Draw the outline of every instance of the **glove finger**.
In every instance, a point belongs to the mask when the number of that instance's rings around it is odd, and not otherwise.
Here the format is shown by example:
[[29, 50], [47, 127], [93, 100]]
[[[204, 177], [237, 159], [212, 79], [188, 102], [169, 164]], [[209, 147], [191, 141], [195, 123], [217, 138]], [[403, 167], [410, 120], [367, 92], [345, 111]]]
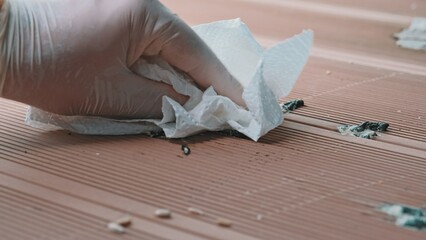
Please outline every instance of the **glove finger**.
[[31, 92], [31, 94], [22, 94], [28, 96], [24, 99], [15, 99], [18, 101], [26, 103], [52, 113], [63, 115], [97, 116], [101, 117], [121, 119], [158, 119], [162, 118], [162, 100], [163, 96], [168, 96], [183, 105], [188, 99], [188, 97], [180, 94], [175, 91], [172, 86], [164, 83], [151, 80], [127, 72], [110, 78], [97, 78], [92, 81], [77, 80], [66, 84], [44, 83], [46, 86], [40, 86], [35, 92], [31, 89], [21, 89], [21, 91]]
[[157, 119], [162, 118], [162, 102], [163, 96], [167, 96], [175, 100], [181, 104], [183, 104], [187, 101], [188, 97], [178, 93], [169, 85], [164, 83], [151, 80], [127, 72], [126, 74], [118, 79], [99, 81], [94, 84], [90, 93], [85, 94], [79, 100], [75, 105], [79, 106], [78, 111], [78, 115], [87, 115], [100, 116], [112, 118], [145, 119]]
[[162, 26], [159, 27], [157, 32], [153, 31], [155, 37], [146, 49], [144, 54], [151, 55], [159, 55], [171, 65], [189, 74], [193, 79], [203, 90], [211, 86], [220, 94], [228, 97], [241, 106], [246, 106], [242, 98], [243, 87], [229, 72], [213, 52], [201, 38], [185, 23], [177, 16], [171, 12], [157, 1], [155, 1], [155, 10], [158, 15], [158, 19], [161, 19]]

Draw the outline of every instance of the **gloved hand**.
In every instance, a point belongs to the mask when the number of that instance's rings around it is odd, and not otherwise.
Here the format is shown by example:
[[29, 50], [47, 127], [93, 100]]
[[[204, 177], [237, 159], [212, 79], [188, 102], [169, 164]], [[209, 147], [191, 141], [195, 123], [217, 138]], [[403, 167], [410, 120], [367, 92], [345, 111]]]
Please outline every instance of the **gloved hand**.
[[188, 97], [179, 94], [169, 85], [147, 79], [137, 75], [131, 71], [132, 65], [142, 56], [159, 56], [173, 66], [189, 75], [202, 90], [212, 85], [217, 93], [228, 97], [239, 105], [244, 106], [242, 95], [243, 87], [231, 75], [204, 42], [181, 20], [156, 0], [6, 0], [0, 14], [0, 96], [34, 106], [50, 112], [65, 115], [98, 116], [116, 118], [161, 118], [162, 97], [167, 95], [183, 105]]

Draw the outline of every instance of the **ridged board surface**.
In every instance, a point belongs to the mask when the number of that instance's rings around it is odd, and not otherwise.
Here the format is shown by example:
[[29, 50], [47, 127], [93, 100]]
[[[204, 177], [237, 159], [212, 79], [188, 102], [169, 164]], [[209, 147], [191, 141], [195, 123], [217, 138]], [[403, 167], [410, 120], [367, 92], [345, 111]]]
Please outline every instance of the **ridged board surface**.
[[[377, 210], [383, 203], [397, 203], [426, 208], [426, 74], [424, 65], [425, 53], [401, 49], [395, 46], [391, 34], [404, 26], [394, 22], [417, 14], [424, 6], [421, 1], [415, 8], [401, 0], [393, 1], [391, 5], [382, 0], [372, 3], [365, 1], [351, 3], [339, 0], [306, 1], [306, 7], [295, 5], [289, 1], [251, 1], [225, 0], [175, 1], [168, 0], [163, 2], [192, 24], [228, 18], [242, 17], [260, 38], [269, 44], [298, 32], [303, 28], [314, 28], [317, 38], [314, 53], [292, 93], [287, 99], [300, 98], [305, 100], [306, 106], [286, 116], [286, 122], [256, 143], [247, 139], [207, 133], [184, 139], [167, 140], [138, 136], [82, 136], [61, 131], [46, 132], [23, 125], [26, 105], [0, 99], [0, 240], [47, 239], [63, 240], [74, 239], [299, 239], [349, 240], [356, 239], [425, 239], [426, 233], [397, 227], [391, 218]], [[373, 140], [360, 139], [338, 134], [336, 127], [341, 124], [354, 124], [370, 120], [390, 122], [390, 130]], [[106, 224], [125, 215], [132, 215], [133, 222], [126, 234], [120, 235], [108, 231]], [[157, 208], [169, 208], [173, 213], [172, 219], [159, 219], [153, 214]], [[232, 226], [228, 228], [217, 226], [216, 218], [225, 218], [232, 221]], [[199, 216], [188, 213], [187, 207], [201, 209], [206, 214]], [[319, 4], [334, 6], [326, 12], [313, 8]], [[182, 144], [190, 147], [192, 153], [186, 157], [181, 150]], [[336, 9], [348, 11], [351, 15], [345, 19]], [[396, 20], [387, 20], [386, 14], [393, 14]], [[379, 12], [383, 15], [372, 16], [371, 12]], [[380, 3], [387, 5], [381, 9]]]
[[364, 121], [380, 121], [387, 122], [391, 125], [388, 134], [424, 142], [426, 142], [426, 77], [404, 73], [373, 69], [355, 64], [329, 61], [321, 63], [319, 59], [311, 58], [311, 64], [302, 76], [288, 99], [297, 98], [304, 99], [308, 107], [300, 109], [296, 114], [341, 124], [358, 124]]

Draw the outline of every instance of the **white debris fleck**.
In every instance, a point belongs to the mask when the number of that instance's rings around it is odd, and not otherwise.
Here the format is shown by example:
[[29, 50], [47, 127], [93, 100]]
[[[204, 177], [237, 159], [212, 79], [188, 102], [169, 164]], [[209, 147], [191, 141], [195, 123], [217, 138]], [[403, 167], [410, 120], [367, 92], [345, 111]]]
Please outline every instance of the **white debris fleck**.
[[120, 234], [125, 233], [125, 228], [119, 224], [115, 222], [112, 222], [108, 223], [107, 227], [111, 232], [120, 233]]
[[199, 215], [203, 215], [205, 214], [204, 211], [203, 211], [200, 209], [189, 207], [187, 208], [188, 212], [192, 213], [190, 214]]
[[325, 75], [331, 75], [333, 73], [329, 70], [328, 69], [325, 73], [327, 74]]
[[160, 218], [171, 218], [172, 213], [171, 210], [167, 209], [158, 209], [155, 211], [155, 215]]
[[386, 205], [382, 207], [381, 210], [391, 216], [397, 217], [403, 214], [403, 207], [400, 205]]
[[263, 215], [259, 214], [256, 216], [256, 218], [259, 222], [260, 221], [263, 219]]

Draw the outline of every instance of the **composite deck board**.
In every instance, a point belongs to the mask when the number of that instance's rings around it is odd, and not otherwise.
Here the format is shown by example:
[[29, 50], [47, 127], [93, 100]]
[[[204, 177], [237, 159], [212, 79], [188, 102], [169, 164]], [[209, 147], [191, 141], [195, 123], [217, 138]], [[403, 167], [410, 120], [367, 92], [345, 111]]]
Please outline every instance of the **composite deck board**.
[[[165, 0], [164, 3], [192, 24], [239, 17], [245, 21], [265, 46], [299, 32], [304, 28], [313, 28], [317, 34], [313, 54], [291, 94], [282, 100], [302, 98], [307, 105], [286, 116], [285, 122], [262, 138], [257, 143], [244, 138], [225, 136], [215, 133], [204, 133], [191, 137], [173, 140], [150, 138], [146, 136], [84, 136], [61, 131], [47, 132], [26, 126], [23, 121], [28, 106], [0, 98], [0, 240], [36, 239], [245, 239], [249, 240], [262, 239], [337, 239], [425, 239], [425, 232], [395, 227], [393, 220], [378, 210], [383, 203], [398, 203], [426, 208], [426, 83], [425, 52], [397, 48], [391, 35], [405, 26], [402, 20], [421, 14], [425, 6], [424, 1], [415, 1], [416, 5], [403, 0], [370, 2], [365, 0], [354, 2], [336, 0], [304, 1], [308, 3], [333, 6], [328, 13], [303, 6], [295, 8], [274, 5], [279, 0], [261, 1], [218, 0], [182, 1]], [[390, 122], [390, 130], [373, 140], [369, 140], [340, 135], [335, 128], [341, 124], [355, 124], [369, 120]], [[126, 214], [133, 216], [133, 223], [126, 234], [118, 235], [108, 231], [106, 224]], [[159, 219], [153, 215], [157, 208], [170, 208], [173, 212], [172, 219]], [[218, 217], [226, 218], [234, 222], [231, 228], [218, 227], [216, 223]], [[188, 207], [199, 208], [207, 214], [195, 217], [186, 211]], [[182, 143], [191, 147], [191, 155], [185, 156], [181, 150]], [[340, 8], [351, 12], [351, 16], [345, 17], [334, 11]], [[372, 14], [380, 12], [378, 21]], [[393, 14], [396, 20], [386, 19]]]
[[[71, 196], [70, 199], [53, 197], [51, 201], [58, 205], [73, 207], [82, 212], [88, 211], [88, 205], [69, 206], [76, 197], [104, 207], [114, 209], [115, 214], [129, 213], [166, 226], [176, 231], [194, 231], [194, 237], [220, 236], [221, 229], [217, 227], [216, 232], [201, 229], [214, 226], [214, 217], [226, 217], [235, 222], [232, 230], [244, 236], [262, 239], [276, 239], [283, 235], [295, 239], [336, 239], [344, 238], [363, 239], [374, 233], [381, 234], [392, 233], [391, 239], [406, 237], [419, 237], [422, 233], [395, 228], [385, 216], [377, 211], [377, 207], [386, 202], [395, 202], [421, 206], [426, 198], [426, 190], [421, 188], [425, 180], [426, 165], [423, 156], [400, 152], [397, 147], [393, 151], [377, 148], [365, 141], [351, 142], [331, 131], [304, 127], [302, 131], [294, 123], [288, 122], [266, 136], [258, 143], [236, 137], [226, 137], [211, 133], [180, 140], [153, 139], [143, 136], [119, 137], [101, 137], [70, 135], [64, 132], [47, 133], [29, 128], [19, 122], [19, 113], [23, 116], [26, 107], [7, 102], [9, 106], [14, 106], [17, 116], [7, 117], [2, 113], [4, 122], [15, 122], [12, 126], [5, 126], [0, 128], [3, 137], [1, 141], [2, 167], [5, 175]], [[180, 216], [162, 223], [153, 217], [153, 209], [167, 206]], [[186, 212], [186, 207], [197, 207], [209, 214], [205, 217], [192, 217]], [[145, 209], [138, 207], [134, 209], [127, 204], [121, 204], [115, 198], [144, 203]], [[21, 185], [5, 180], [1, 184], [18, 191], [29, 191], [29, 187], [20, 189]], [[192, 150], [192, 155], [184, 156], [179, 148], [182, 143], [188, 144]], [[203, 222], [200, 228], [192, 228], [191, 220]], [[351, 227], [355, 222], [366, 230], [361, 232]], [[100, 216], [105, 222], [109, 219], [106, 214]], [[408, 191], [411, 187], [417, 191]]]
[[378, 0], [374, 1], [364, 0], [353, 1], [339, 0], [318, 0], [310, 2], [319, 2], [324, 4], [350, 8], [367, 10], [395, 14], [414, 17], [423, 17], [426, 11], [426, 1], [422, 0], [417, 1], [395, 0], [390, 1], [386, 0]]
[[425, 77], [415, 75], [375, 69], [354, 64], [320, 60], [312, 57], [309, 63], [288, 99], [299, 98], [303, 99], [307, 105], [294, 113], [297, 114], [341, 124], [358, 124], [364, 121], [381, 121], [390, 123], [388, 134], [424, 142], [426, 141], [426, 95], [424, 94], [426, 87]]
[[179, 1], [165, 0], [164, 3], [185, 20], [192, 24], [198, 24], [225, 19], [233, 19], [239, 17], [247, 24], [254, 34], [264, 37], [268, 37], [275, 40], [281, 40], [292, 36], [298, 33], [303, 29], [312, 29], [315, 33], [315, 47], [328, 48], [360, 55], [372, 56], [380, 59], [413, 64], [423, 66], [426, 59], [424, 52], [397, 48], [392, 35], [400, 31], [409, 24], [398, 24], [378, 22], [329, 14], [324, 14], [278, 6], [265, 4], [261, 1], [251, 2], [220, 0], [205, 0], [195, 1], [185, 0]]

